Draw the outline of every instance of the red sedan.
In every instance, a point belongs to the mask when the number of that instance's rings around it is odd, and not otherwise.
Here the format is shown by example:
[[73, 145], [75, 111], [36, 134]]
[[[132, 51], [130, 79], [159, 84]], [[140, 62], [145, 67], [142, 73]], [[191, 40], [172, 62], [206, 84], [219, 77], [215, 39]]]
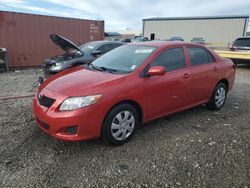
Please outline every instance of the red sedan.
[[33, 102], [33, 111], [37, 125], [44, 131], [54, 137], [63, 140], [70, 141], [87, 140], [101, 137], [106, 141], [115, 145], [120, 145], [129, 141], [135, 133], [138, 127], [146, 122], [202, 104], [206, 104], [210, 109], [217, 110], [221, 109], [225, 102], [227, 96], [227, 92], [231, 90], [235, 79], [235, 67], [231, 60], [222, 58], [210, 49], [195, 43], [177, 42], [146, 42], [126, 45], [113, 50], [99, 58], [90, 64], [83, 67], [76, 67], [60, 73], [46, 80], [39, 88]]

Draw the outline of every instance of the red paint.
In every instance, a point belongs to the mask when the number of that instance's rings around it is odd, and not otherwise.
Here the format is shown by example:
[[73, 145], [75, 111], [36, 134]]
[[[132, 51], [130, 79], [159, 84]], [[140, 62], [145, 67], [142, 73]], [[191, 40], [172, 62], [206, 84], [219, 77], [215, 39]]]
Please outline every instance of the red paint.
[[156, 66], [152, 67], [148, 70], [147, 75], [150, 76], [164, 75], [166, 71], [165, 68], [166, 67], [160, 66]]
[[[183, 110], [208, 102], [217, 83], [224, 79], [228, 81], [228, 90], [231, 90], [235, 79], [235, 68], [231, 60], [221, 58], [216, 53], [209, 49], [210, 53], [214, 56], [215, 62], [209, 64], [201, 65], [191, 66], [189, 57], [186, 46], [202, 46], [198, 44], [180, 42], [147, 42], [138, 45], [157, 46], [157, 50], [147, 58], [145, 62], [132, 73], [125, 75], [120, 75], [103, 72], [98, 72], [84, 69], [80, 67], [76, 67], [65, 71], [51, 77], [43, 83], [38, 92], [49, 97], [56, 99], [56, 102], [49, 108], [44, 107], [39, 104], [36, 94], [33, 103], [33, 111], [38, 124], [42, 122], [50, 126], [50, 130], [42, 129], [46, 132], [56, 138], [69, 141], [86, 140], [100, 137], [103, 120], [110, 109], [120, 102], [129, 100], [135, 102], [141, 107], [143, 114], [142, 123]], [[184, 50], [187, 68], [185, 68], [169, 72], [158, 66], [150, 69], [151, 75], [155, 73], [159, 75], [147, 77], [142, 77], [141, 74], [145, 67], [150, 63], [163, 51], [173, 47], [182, 47]], [[102, 98], [96, 103], [87, 107], [72, 111], [59, 111], [60, 104], [67, 98], [71, 96], [82, 96], [95, 95], [102, 94]], [[62, 132], [69, 126], [78, 126], [78, 131], [76, 135], [67, 135]]]

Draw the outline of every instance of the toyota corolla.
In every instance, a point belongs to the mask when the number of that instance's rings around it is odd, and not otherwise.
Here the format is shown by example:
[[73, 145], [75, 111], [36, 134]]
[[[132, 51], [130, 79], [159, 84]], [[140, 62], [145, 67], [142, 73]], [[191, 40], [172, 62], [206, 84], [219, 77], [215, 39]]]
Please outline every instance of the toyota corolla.
[[202, 104], [206, 104], [211, 110], [218, 110], [222, 108], [226, 100], [227, 94], [232, 88], [235, 77], [235, 67], [231, 60], [222, 58], [210, 49], [195, 43], [177, 42], [146, 42], [144, 43], [129, 44], [115, 49], [104, 55], [91, 63], [82, 67], [75, 67], [53, 76], [45, 81], [39, 88], [33, 102], [33, 110], [35, 119], [38, 126], [47, 133], [56, 138], [67, 141], [90, 140], [88, 139], [102, 138], [110, 144], [119, 145], [126, 143], [132, 138], [138, 128], [146, 122]]

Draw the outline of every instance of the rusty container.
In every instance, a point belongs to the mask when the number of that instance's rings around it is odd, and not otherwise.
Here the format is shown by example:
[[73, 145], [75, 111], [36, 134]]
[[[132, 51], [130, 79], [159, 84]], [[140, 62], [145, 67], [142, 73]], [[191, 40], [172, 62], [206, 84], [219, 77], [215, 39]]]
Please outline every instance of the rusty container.
[[90, 41], [97, 40], [104, 40], [104, 21], [90, 20], [70, 18], [59, 17], [39, 15], [11, 12], [4, 11], [0, 11], [0, 48], [6, 48], [8, 52], [9, 66], [11, 68], [20, 68], [40, 66], [45, 58], [53, 56], [64, 53], [61, 49], [50, 40], [49, 35], [53, 33], [58, 34], [67, 38], [72, 41], [76, 44], [80, 45]]

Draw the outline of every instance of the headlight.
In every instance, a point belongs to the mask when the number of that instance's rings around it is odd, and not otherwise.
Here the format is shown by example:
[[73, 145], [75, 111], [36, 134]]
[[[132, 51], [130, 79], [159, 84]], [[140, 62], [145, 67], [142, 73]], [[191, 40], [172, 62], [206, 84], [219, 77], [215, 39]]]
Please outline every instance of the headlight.
[[55, 66], [58, 66], [63, 64], [67, 62], [64, 61], [62, 62], [57, 62], [53, 65]]
[[94, 96], [78, 97], [70, 97], [63, 101], [63, 103], [61, 105], [59, 110], [62, 111], [74, 110], [79, 109], [79, 108], [88, 106], [97, 102], [102, 96], [103, 95], [92, 95]]

